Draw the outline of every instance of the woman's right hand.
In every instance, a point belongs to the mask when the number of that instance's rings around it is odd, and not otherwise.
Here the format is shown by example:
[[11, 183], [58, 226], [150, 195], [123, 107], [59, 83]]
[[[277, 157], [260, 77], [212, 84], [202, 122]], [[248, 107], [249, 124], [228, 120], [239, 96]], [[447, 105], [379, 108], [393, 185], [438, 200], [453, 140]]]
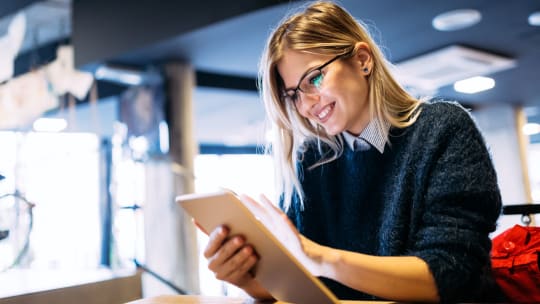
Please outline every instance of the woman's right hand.
[[217, 279], [230, 283], [240, 288], [249, 289], [254, 283], [254, 279], [250, 271], [259, 260], [252, 246], [248, 245], [242, 236], [229, 236], [229, 231], [225, 226], [220, 226], [209, 234], [209, 241], [204, 251], [204, 255], [208, 262], [208, 267], [215, 275]]

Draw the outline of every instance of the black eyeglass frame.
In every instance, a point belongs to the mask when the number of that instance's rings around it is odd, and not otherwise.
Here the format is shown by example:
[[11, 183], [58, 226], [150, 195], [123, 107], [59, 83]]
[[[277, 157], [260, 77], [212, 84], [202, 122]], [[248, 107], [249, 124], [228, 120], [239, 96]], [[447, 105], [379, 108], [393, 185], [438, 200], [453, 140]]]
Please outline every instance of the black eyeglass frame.
[[[344, 53], [336, 56], [320, 66], [316, 68], [312, 69], [309, 70], [304, 73], [300, 79], [297, 86], [294, 89], [284, 90], [282, 97], [283, 101], [286, 101], [286, 99], [290, 99], [291, 101], [296, 102], [298, 99], [298, 93], [299, 91], [305, 94], [305, 93], [300, 87], [300, 86], [307, 75], [311, 74], [312, 72], [317, 71], [322, 74], [322, 69], [323, 69], [329, 65], [337, 60], [348, 56], [353, 53], [354, 49]], [[287, 94], [289, 93], [286, 93], [291, 91], [295, 92], [291, 95]]]

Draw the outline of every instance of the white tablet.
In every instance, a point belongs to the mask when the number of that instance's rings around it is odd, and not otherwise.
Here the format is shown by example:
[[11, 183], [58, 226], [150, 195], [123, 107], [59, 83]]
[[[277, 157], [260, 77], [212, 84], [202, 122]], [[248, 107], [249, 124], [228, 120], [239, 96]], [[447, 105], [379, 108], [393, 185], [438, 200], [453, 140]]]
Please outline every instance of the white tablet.
[[220, 225], [226, 225], [230, 230], [230, 235], [243, 235], [248, 243], [252, 245], [260, 258], [255, 270], [255, 277], [272, 295], [276, 300], [294, 303], [339, 303], [339, 301], [331, 291], [317, 278], [311, 275], [308, 271], [276, 238], [253, 214], [235, 194], [226, 191], [204, 194], [190, 194], [178, 196], [176, 200], [206, 231], [210, 232]]

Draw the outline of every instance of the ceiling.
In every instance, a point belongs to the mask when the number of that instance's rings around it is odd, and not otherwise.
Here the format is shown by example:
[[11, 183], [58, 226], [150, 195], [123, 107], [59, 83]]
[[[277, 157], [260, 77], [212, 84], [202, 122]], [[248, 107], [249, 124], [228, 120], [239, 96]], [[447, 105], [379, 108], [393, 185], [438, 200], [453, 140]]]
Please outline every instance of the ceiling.
[[[442, 88], [439, 93], [445, 97], [476, 104], [490, 103], [540, 104], [540, 91], [535, 81], [540, 65], [540, 27], [529, 26], [527, 19], [532, 12], [540, 11], [540, 2], [534, 1], [478, 0], [473, 2], [465, 0], [441, 1], [431, 1], [411, 0], [397, 1], [389, 0], [367, 1], [343, 0], [339, 1], [356, 17], [368, 23], [371, 27], [391, 62], [395, 63], [451, 45], [464, 45], [517, 59], [517, 68], [492, 75], [498, 83], [494, 89], [481, 94], [467, 95], [457, 93], [450, 87]], [[257, 69], [257, 62], [267, 36], [270, 30], [281, 18], [291, 5], [283, 4], [210, 25], [153, 45], [126, 52], [113, 59], [130, 63], [143, 63], [180, 55], [194, 64], [197, 69], [229, 74], [255, 76]], [[461, 8], [474, 8], [482, 13], [482, 20], [471, 28], [450, 32], [438, 32], [431, 26], [432, 18], [441, 13]]]
[[[452, 45], [461, 45], [514, 59], [516, 67], [489, 75], [497, 82], [493, 89], [477, 94], [456, 93], [451, 86], [442, 87], [435, 93], [439, 96], [459, 101], [465, 104], [478, 107], [496, 104], [510, 104], [540, 107], [540, 89], [538, 72], [540, 68], [540, 28], [527, 24], [529, 14], [540, 10], [540, 1], [524, 0], [515, 1], [499, 0], [468, 0], [434, 1], [410, 0], [397, 1], [389, 0], [368, 1], [342, 0], [340, 2], [351, 14], [367, 23], [390, 61], [395, 64]], [[154, 36], [123, 49], [117, 48], [99, 58], [78, 63], [81, 68], [100, 62], [112, 62], [140, 66], [157, 64], [173, 59], [181, 59], [192, 63], [196, 70], [226, 76], [238, 76], [255, 80], [258, 60], [266, 39], [271, 30], [290, 9], [298, 5], [298, 1], [240, 1], [236, 4], [247, 8], [221, 15], [207, 9], [218, 1], [198, 1], [209, 4], [204, 7], [186, 4], [180, 21], [191, 25], [175, 32], [173, 24], [161, 30], [161, 35], [149, 32]], [[195, 109], [197, 137], [201, 142], [242, 145], [261, 141], [261, 132], [264, 113], [256, 92], [247, 90], [230, 90], [200, 86], [195, 93]], [[431, 24], [433, 17], [444, 12], [471, 7], [481, 12], [482, 18], [478, 24], [466, 29], [450, 32], [441, 32], [434, 29]], [[60, 39], [78, 30], [77, 13], [71, 22], [62, 21], [58, 15], [44, 10], [33, 18], [52, 16], [49, 21]], [[114, 31], [109, 27], [93, 22], [91, 30], [97, 35], [113, 41], [137, 35], [137, 31], [130, 31], [129, 25], [122, 31]], [[4, 31], [11, 12], [2, 0], [0, 11], [5, 16], [0, 21], [0, 35]], [[69, 0], [25, 1], [38, 3], [49, 2], [48, 7], [69, 6]], [[100, 20], [101, 11], [94, 10], [95, 20]], [[118, 17], [117, 24], [121, 28], [122, 20]], [[108, 43], [101, 43], [105, 49]], [[87, 0], [77, 1], [92, 3]], [[209, 13], [213, 18], [206, 18]]]

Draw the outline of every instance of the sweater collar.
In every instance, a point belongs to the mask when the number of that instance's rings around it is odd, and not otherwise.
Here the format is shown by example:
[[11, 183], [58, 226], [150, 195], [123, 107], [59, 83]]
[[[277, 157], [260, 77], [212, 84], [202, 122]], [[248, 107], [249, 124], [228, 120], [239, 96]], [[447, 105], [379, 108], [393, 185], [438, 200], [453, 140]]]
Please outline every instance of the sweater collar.
[[[384, 150], [387, 138], [381, 130], [377, 126], [377, 120], [373, 118], [369, 123], [364, 129], [359, 136], [355, 136], [346, 131], [342, 132], [343, 137], [347, 143], [351, 150], [354, 150], [354, 141], [359, 138], [365, 141], [378, 150], [382, 154]], [[388, 131], [390, 128], [390, 123], [384, 120], [383, 125], [384, 131]]]

